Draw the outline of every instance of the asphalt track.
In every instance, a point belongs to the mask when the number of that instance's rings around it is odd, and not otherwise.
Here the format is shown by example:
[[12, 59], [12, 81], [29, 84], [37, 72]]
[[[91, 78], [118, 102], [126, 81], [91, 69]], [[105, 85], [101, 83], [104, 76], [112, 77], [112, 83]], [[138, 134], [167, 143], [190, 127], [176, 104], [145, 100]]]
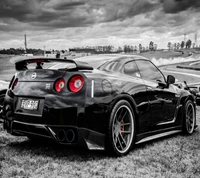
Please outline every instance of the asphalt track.
[[[165, 76], [169, 75], [173, 75], [177, 80], [178, 82], [182, 82], [185, 81], [190, 85], [200, 85], [200, 70], [189, 69], [183, 68], [177, 68], [177, 65], [179, 64], [175, 64], [171, 65], [165, 66], [160, 67], [160, 69], [164, 74]], [[191, 63], [194, 63], [192, 62], [190, 63], [188, 63], [187, 66], [190, 66]]]

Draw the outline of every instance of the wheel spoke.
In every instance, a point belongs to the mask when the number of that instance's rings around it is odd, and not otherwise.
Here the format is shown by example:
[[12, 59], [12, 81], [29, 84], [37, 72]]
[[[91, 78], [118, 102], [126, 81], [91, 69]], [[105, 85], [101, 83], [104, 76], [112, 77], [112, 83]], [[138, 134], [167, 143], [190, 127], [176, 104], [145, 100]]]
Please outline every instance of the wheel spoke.
[[123, 116], [120, 121], [124, 120], [124, 119], [127, 114], [127, 110], [126, 110]]
[[190, 118], [189, 119], [190, 124], [194, 123], [193, 122], [193, 118], [192, 117]]
[[114, 141], [115, 145], [117, 145], [117, 140], [118, 136], [115, 134], [114, 133], [115, 136]]
[[0, 106], [0, 115], [3, 111], [2, 106]]
[[186, 115], [186, 121], [188, 124], [189, 119], [188, 115]]
[[125, 123], [121, 124], [121, 126], [127, 126], [131, 124], [132, 123]]
[[190, 125], [188, 122], [186, 125], [188, 131], [190, 131], [190, 127], [189, 129]]
[[123, 137], [121, 133], [119, 133], [120, 136], [125, 146], [126, 149], [127, 145], [127, 144]]
[[188, 116], [187, 115], [186, 121], [186, 125], [188, 132], [190, 132], [192, 128], [193, 120], [190, 120], [192, 119]]
[[131, 134], [131, 131], [121, 131], [121, 133], [126, 134]]
[[123, 149], [123, 147], [121, 142], [118, 136], [117, 138], [118, 142], [121, 148], [122, 151]]
[[122, 117], [123, 109], [124, 108], [120, 109], [120, 113], [117, 119], [116, 120], [120, 122], [122, 119], [119, 119]]
[[190, 113], [189, 111], [187, 115], [189, 116], [190, 119], [193, 115], [193, 112], [191, 111]]
[[3, 105], [4, 107], [3, 103], [0, 103], [0, 113], [4, 112], [3, 111]]

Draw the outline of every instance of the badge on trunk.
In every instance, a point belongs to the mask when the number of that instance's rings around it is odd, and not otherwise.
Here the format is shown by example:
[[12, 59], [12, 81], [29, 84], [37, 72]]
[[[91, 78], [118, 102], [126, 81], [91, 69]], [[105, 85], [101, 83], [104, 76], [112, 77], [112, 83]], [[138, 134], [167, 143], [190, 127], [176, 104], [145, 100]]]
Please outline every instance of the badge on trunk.
[[46, 84], [45, 89], [50, 89], [51, 88], [51, 84]]
[[33, 73], [31, 76], [31, 79], [35, 79], [37, 75], [35, 74], [37, 73]]

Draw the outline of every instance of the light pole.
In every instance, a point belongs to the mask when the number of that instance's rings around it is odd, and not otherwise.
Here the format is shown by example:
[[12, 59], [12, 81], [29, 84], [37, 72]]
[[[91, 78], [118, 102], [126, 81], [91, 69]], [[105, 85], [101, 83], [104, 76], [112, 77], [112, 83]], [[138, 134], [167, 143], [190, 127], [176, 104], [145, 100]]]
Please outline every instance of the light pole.
[[45, 45], [44, 47], [44, 58], [45, 56]]

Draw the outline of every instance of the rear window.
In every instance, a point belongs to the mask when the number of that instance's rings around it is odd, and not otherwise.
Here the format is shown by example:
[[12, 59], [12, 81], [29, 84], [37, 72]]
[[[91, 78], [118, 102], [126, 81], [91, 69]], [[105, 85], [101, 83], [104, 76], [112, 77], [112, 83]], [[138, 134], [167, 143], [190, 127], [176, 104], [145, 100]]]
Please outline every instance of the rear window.
[[61, 69], [69, 69], [74, 68], [77, 66], [73, 63], [59, 63], [55, 62], [57, 63], [51, 63], [51, 66], [48, 67], [48, 69], [52, 69], [56, 70]]

